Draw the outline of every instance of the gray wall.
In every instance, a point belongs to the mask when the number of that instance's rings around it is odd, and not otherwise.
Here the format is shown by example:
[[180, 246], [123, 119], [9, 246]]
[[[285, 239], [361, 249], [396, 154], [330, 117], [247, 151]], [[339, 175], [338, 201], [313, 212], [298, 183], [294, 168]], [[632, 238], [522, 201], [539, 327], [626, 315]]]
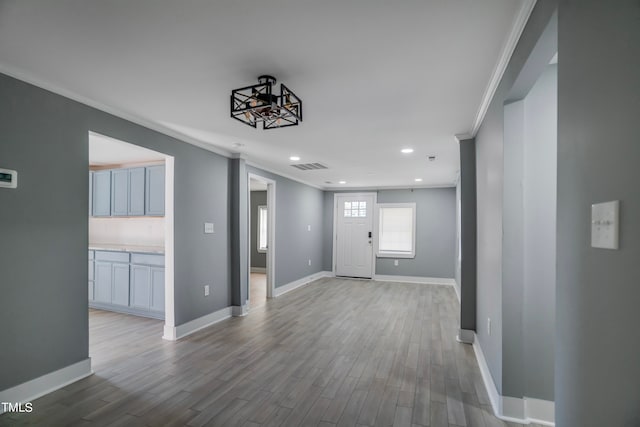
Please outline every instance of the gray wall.
[[476, 331], [477, 285], [477, 212], [476, 181], [476, 163], [475, 140], [469, 139], [460, 141], [460, 199], [461, 217], [460, 221], [461, 255], [460, 286], [460, 329]]
[[250, 197], [251, 220], [250, 231], [251, 260], [250, 265], [253, 267], [266, 268], [266, 252], [258, 252], [258, 234], [259, 216], [258, 207], [262, 205], [267, 206], [267, 191], [250, 191]]
[[556, 250], [557, 124], [557, 65], [549, 65], [524, 101], [524, 111], [525, 123], [523, 182], [524, 224], [523, 234], [524, 247], [523, 338], [523, 349], [525, 376], [524, 396], [554, 401], [554, 361], [556, 269]]
[[[504, 104], [508, 99], [519, 75], [548, 26], [557, 7], [556, 0], [538, 0], [513, 54], [476, 137], [477, 223], [477, 340], [482, 349], [498, 391], [502, 394], [503, 339], [508, 343], [512, 335], [503, 337], [503, 325], [517, 320], [503, 317], [502, 271], [503, 257], [502, 235], [503, 231], [503, 195], [504, 175], [503, 140]], [[491, 334], [488, 334], [487, 319], [491, 319]], [[508, 305], [509, 300], [506, 296], [503, 304]]]
[[[0, 189], [0, 236], [12, 247], [0, 259], [0, 324], [5, 325], [0, 331], [0, 339], [4, 350], [0, 352], [0, 391], [85, 359], [88, 355], [87, 265], [88, 227], [88, 131], [93, 131], [174, 156], [175, 160], [175, 285], [176, 321], [178, 325], [230, 305], [229, 262], [228, 159], [0, 74], [0, 167], [18, 169], [20, 181], [18, 190]], [[203, 224], [206, 220], [216, 223], [216, 234], [203, 235]], [[211, 284], [211, 297], [204, 298], [203, 284]]]
[[460, 295], [461, 277], [461, 261], [458, 256], [460, 250], [461, 240], [461, 223], [460, 219], [461, 213], [461, 191], [460, 180], [458, 179], [456, 186], [456, 214], [457, 218], [456, 223], [456, 252], [454, 257], [455, 267], [455, 277], [456, 283], [455, 285], [458, 295]]
[[555, 308], [556, 237], [557, 69], [556, 65], [548, 65], [524, 99], [505, 106], [504, 121], [504, 192], [503, 215], [503, 315], [511, 320], [503, 325], [503, 394], [509, 396], [553, 400]]
[[[455, 272], [456, 240], [456, 198], [455, 187], [448, 188], [393, 190], [377, 190], [377, 203], [416, 203], [416, 257], [412, 259], [399, 259], [399, 266], [394, 266], [394, 258], [377, 258], [375, 274], [386, 275], [413, 276], [443, 278], [454, 278]], [[325, 192], [324, 205], [325, 224], [330, 226], [325, 229], [325, 237], [324, 257], [325, 267], [331, 270], [333, 232], [333, 214], [334, 192]]]
[[[593, 0], [571, 1], [561, 0], [559, 12], [558, 148], [557, 287], [556, 391], [557, 426], [640, 426], [640, 334], [637, 329], [640, 324], [640, 222], [639, 162], [638, 121], [640, 110], [640, 4], [637, 0], [606, 2]], [[610, 200], [621, 200], [620, 251], [590, 248], [590, 204]]]
[[[285, 285], [296, 280], [323, 270], [323, 191], [262, 170], [251, 166], [247, 166], [248, 172], [276, 181], [276, 193], [275, 220], [276, 224], [275, 243], [275, 287]], [[312, 231], [307, 231], [310, 224]], [[311, 266], [307, 265], [310, 258]]]

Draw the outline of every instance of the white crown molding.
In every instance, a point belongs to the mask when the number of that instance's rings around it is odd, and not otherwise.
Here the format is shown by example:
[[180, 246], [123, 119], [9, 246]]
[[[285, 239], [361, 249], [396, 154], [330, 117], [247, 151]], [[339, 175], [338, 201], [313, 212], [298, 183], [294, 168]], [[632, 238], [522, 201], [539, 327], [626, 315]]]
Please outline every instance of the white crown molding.
[[507, 67], [512, 55], [534, 7], [537, 0], [523, 0], [521, 8], [516, 18], [509, 34], [504, 44], [495, 68], [486, 88], [480, 105], [474, 121], [470, 136], [475, 137], [483, 121], [487, 111]]
[[388, 190], [402, 190], [425, 189], [450, 188], [455, 188], [457, 183], [453, 182], [453, 183], [438, 184], [430, 185], [422, 185], [408, 186], [404, 185], [394, 186], [378, 186], [356, 187], [326, 187], [322, 189], [325, 191], [329, 191], [337, 193], [343, 192], [354, 191], [365, 191]]
[[454, 135], [454, 137], [458, 143], [462, 143], [464, 141], [469, 140], [474, 138], [475, 137], [470, 134], [464, 133], [466, 134], [458, 134]]
[[27, 83], [96, 109], [144, 127], [174, 138], [184, 143], [187, 143], [228, 158], [232, 157], [232, 153], [229, 151], [194, 138], [153, 121], [131, 113], [112, 107], [90, 98], [38, 78], [23, 70], [0, 64], [0, 73], [4, 74]]
[[281, 177], [312, 187], [321, 190], [325, 191], [326, 189], [320, 186], [311, 183], [290, 175], [272, 169], [264, 166], [254, 161], [246, 160], [246, 165], [251, 166]]

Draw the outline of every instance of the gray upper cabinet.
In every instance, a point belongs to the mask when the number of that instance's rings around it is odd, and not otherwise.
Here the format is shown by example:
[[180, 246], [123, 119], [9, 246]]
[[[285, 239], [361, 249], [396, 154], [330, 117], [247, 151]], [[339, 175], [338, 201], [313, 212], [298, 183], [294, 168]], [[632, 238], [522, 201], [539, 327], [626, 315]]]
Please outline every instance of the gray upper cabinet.
[[111, 216], [128, 216], [129, 191], [129, 171], [126, 169], [111, 170]]
[[96, 171], [90, 171], [90, 216], [164, 216], [165, 188], [165, 165], [155, 165], [155, 166]]
[[144, 166], [139, 168], [134, 168], [128, 169], [129, 176], [128, 209], [128, 216], [141, 216], [145, 215], [145, 170]]
[[93, 216], [111, 216], [111, 170], [106, 171], [97, 171], [93, 173], [93, 186], [92, 190]]
[[146, 168], [146, 189], [145, 194], [146, 200], [145, 207], [146, 215], [159, 216], [164, 216], [165, 192], [165, 165], [159, 165], [157, 166], [151, 166]]
[[92, 215], [93, 203], [93, 177], [94, 173], [90, 171], [89, 176], [89, 204], [88, 208], [90, 217]]

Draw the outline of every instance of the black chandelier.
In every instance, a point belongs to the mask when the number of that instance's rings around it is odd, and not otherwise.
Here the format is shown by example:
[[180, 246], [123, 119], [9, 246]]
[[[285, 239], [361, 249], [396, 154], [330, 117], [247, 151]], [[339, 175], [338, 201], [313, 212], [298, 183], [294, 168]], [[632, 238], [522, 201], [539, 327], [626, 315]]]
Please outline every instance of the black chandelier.
[[231, 117], [256, 129], [260, 121], [264, 129], [272, 129], [298, 125], [302, 120], [302, 100], [283, 84], [280, 85], [280, 94], [273, 93], [277, 79], [268, 75], [263, 75], [258, 78], [259, 84], [232, 90], [230, 99]]

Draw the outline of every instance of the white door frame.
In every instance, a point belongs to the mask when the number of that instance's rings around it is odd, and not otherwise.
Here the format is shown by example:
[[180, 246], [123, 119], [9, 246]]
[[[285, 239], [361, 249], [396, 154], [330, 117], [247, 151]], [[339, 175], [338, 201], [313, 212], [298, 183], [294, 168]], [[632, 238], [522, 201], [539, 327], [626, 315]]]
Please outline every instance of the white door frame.
[[[372, 217], [372, 233], [374, 233], [374, 237], [376, 237], [377, 223], [377, 192], [334, 192], [333, 221], [333, 238], [332, 261], [332, 271], [334, 278], [336, 274], [337, 252], [337, 227], [338, 215], [337, 196], [351, 195], [355, 197], [368, 196], [373, 196]], [[372, 281], [375, 276], [376, 270], [376, 254], [375, 247], [372, 247]]]
[[275, 254], [276, 198], [276, 181], [253, 173], [248, 173], [247, 185], [248, 197], [249, 222], [248, 227], [248, 243], [247, 247], [248, 253], [247, 260], [248, 276], [247, 299], [247, 305], [249, 308], [250, 290], [251, 282], [250, 278], [251, 272], [251, 212], [250, 193], [251, 195], [250, 183], [252, 179], [262, 182], [267, 184], [267, 252], [266, 256], [267, 276], [267, 298], [275, 298]]

